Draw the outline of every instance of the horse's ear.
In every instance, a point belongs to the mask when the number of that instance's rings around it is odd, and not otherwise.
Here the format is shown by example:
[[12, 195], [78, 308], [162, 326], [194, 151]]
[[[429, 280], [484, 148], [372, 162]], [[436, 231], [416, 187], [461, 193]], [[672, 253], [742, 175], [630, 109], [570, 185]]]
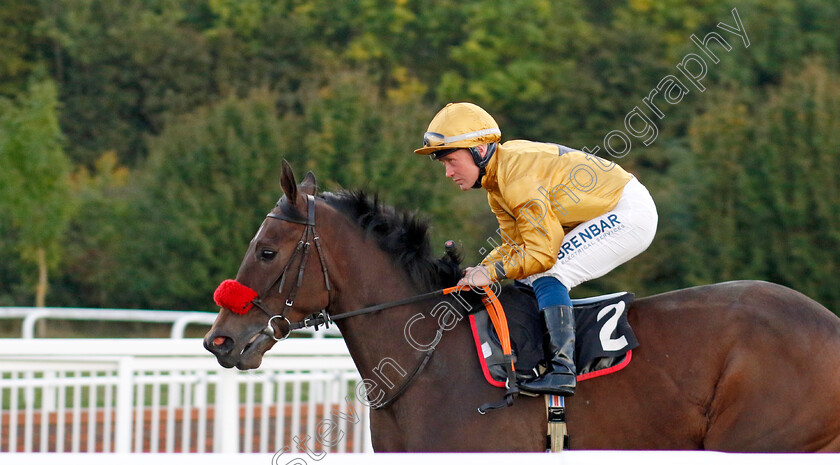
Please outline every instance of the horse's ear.
[[318, 188], [316, 179], [314, 174], [310, 170], [305, 176], [300, 186], [300, 190], [306, 194], [315, 196]]
[[297, 187], [293, 171], [289, 163], [285, 160], [283, 160], [282, 164], [281, 185], [289, 204], [293, 205], [296, 203], [298, 194]]

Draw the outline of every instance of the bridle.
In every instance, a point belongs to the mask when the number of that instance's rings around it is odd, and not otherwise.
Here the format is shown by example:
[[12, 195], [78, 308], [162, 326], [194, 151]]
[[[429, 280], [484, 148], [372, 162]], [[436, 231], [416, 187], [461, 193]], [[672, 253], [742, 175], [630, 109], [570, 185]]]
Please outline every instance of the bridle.
[[[308, 216], [306, 220], [302, 220], [273, 212], [268, 213], [266, 217], [299, 224], [306, 225], [301, 237], [278, 277], [261, 293], [251, 302], [269, 316], [267, 327], [262, 331], [278, 341], [288, 338], [292, 330], [304, 327], [298, 323], [291, 323], [285, 314], [293, 307], [296, 295], [302, 284], [304, 274], [311, 247], [310, 236], [315, 245], [321, 266], [328, 297], [327, 308], [332, 301], [332, 289], [330, 283], [329, 274], [319, 236], [315, 228], [315, 199], [313, 195], [307, 193]], [[297, 273], [297, 280], [291, 289], [280, 314], [273, 314], [265, 308], [259, 296], [263, 295], [279, 283], [278, 292], [282, 293], [285, 284], [287, 273], [298, 254], [302, 254]], [[280, 338], [276, 337], [272, 323], [275, 319], [284, 320], [289, 331], [283, 331]], [[321, 312], [326, 321], [330, 320], [326, 308]]]

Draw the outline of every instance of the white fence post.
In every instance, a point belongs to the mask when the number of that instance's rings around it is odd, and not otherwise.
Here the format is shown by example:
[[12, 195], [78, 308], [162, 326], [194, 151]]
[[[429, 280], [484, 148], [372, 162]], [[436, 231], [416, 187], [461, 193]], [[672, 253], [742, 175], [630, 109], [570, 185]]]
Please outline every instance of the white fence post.
[[[42, 410], [48, 413], [56, 410], [56, 395], [57, 387], [50, 385], [48, 381], [42, 389], [42, 397], [41, 404]], [[43, 378], [50, 381], [56, 379], [56, 372], [51, 370], [43, 372]]]
[[216, 402], [214, 428], [214, 452], [229, 453], [239, 453], [239, 394], [236, 371], [232, 369], [223, 369], [218, 372], [218, 383], [216, 387]]
[[[115, 453], [127, 453], [131, 452], [132, 424], [132, 415], [133, 407], [132, 395], [134, 387], [133, 379], [134, 361], [133, 357], [121, 357], [118, 366], [118, 377], [116, 407], [115, 432]], [[143, 407], [141, 404], [138, 408], [138, 415], [143, 415]]]

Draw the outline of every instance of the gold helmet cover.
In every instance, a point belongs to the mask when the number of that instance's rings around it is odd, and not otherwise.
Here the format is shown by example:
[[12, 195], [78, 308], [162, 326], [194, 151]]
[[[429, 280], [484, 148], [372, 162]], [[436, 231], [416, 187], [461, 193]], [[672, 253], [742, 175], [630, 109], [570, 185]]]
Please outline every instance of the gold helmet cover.
[[491, 115], [477, 105], [465, 102], [447, 104], [443, 109], [439, 111], [430, 123], [424, 137], [424, 146], [413, 151], [418, 154], [427, 155], [441, 150], [473, 147], [483, 144], [501, 141], [501, 133], [498, 125]]

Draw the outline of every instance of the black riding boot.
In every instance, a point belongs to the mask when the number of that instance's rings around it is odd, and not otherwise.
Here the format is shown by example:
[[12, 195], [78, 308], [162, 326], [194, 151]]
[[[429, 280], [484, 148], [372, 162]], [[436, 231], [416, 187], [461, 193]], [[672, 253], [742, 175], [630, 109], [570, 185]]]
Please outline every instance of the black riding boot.
[[532, 381], [520, 384], [520, 388], [526, 391], [544, 394], [559, 395], [568, 397], [573, 395], [576, 385], [576, 373], [574, 361], [575, 336], [574, 323], [574, 316], [572, 307], [564, 305], [546, 307], [542, 312], [549, 338], [547, 357], [549, 364], [547, 371], [538, 378]]

